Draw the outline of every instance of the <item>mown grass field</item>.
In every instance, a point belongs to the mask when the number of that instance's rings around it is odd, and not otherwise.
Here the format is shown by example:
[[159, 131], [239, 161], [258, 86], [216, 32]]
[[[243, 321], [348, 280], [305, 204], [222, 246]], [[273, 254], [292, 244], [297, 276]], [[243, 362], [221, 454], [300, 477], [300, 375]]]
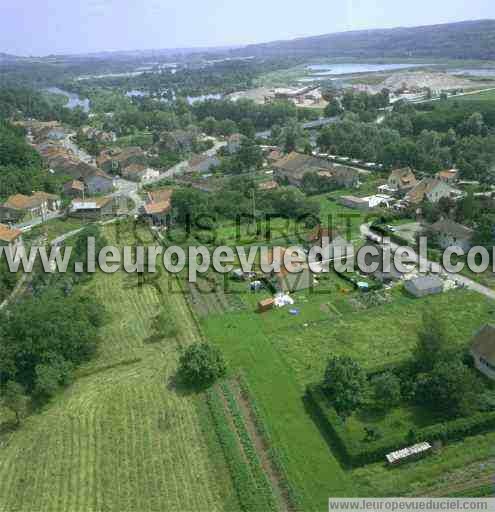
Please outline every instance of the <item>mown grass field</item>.
[[[121, 273], [110, 275], [97, 274], [88, 286], [88, 291], [95, 294], [107, 307], [108, 321], [102, 332], [98, 357], [79, 372], [74, 384], [37, 414], [30, 417], [18, 431], [0, 436], [0, 511], [149, 511], [238, 510], [238, 505], [224, 458], [214, 434], [209, 415], [201, 396], [184, 394], [177, 391], [171, 383], [176, 371], [180, 345], [186, 345], [197, 340], [199, 336], [182, 295], [168, 292], [168, 278], [163, 274], [158, 283], [166, 292], [162, 295], [152, 286], [137, 287], [133, 279]], [[172, 309], [180, 329], [178, 339], [166, 339], [156, 343], [148, 343], [151, 319], [161, 307]], [[107, 237], [112, 241], [113, 232], [108, 228]]]

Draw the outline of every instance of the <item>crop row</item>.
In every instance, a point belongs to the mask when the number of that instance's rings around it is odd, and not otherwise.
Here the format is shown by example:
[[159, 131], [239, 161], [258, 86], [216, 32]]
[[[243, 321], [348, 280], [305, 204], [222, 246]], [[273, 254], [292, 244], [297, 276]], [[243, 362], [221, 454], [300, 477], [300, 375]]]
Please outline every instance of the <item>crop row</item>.
[[230, 428], [222, 401], [215, 390], [212, 389], [207, 391], [207, 400], [213, 419], [216, 432], [230, 470], [234, 486], [236, 490], [241, 508], [246, 512], [257, 512], [264, 509], [264, 500], [262, 500], [248, 465], [242, 455], [236, 434]]
[[273, 490], [272, 486], [263, 469], [255, 447], [246, 427], [244, 419], [237, 403], [236, 399], [227, 383], [223, 382], [221, 386], [229, 407], [237, 432], [238, 436], [243, 448], [244, 453], [249, 462], [250, 468], [257, 485], [258, 491], [264, 499], [264, 506], [263, 510], [271, 510], [276, 511], [278, 507]]
[[288, 477], [284, 455], [275, 447], [272, 437], [266, 426], [266, 423], [254, 397], [254, 396], [244, 375], [240, 374], [238, 380], [241, 392], [249, 404], [258, 433], [263, 439], [268, 449], [268, 454], [274, 467], [277, 472], [280, 484], [287, 494], [291, 507], [296, 510], [301, 509], [301, 498], [298, 492], [291, 483]]

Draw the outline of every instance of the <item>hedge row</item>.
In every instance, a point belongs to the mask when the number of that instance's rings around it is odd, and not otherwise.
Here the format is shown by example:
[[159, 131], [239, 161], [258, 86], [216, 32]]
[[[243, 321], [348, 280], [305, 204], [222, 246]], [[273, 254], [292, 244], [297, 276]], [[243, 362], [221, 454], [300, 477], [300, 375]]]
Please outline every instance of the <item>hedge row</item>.
[[221, 446], [232, 477], [234, 487], [237, 493], [242, 510], [246, 512], [257, 512], [262, 509], [264, 500], [260, 500], [258, 489], [247, 464], [240, 450], [236, 434], [232, 431], [225, 415], [223, 403], [215, 390], [211, 389], [207, 391], [207, 402], [212, 415], [214, 427]]
[[236, 399], [227, 383], [225, 382], [220, 385], [227, 401], [244, 454], [248, 461], [252, 476], [256, 484], [259, 500], [261, 501], [259, 510], [270, 510], [274, 512], [278, 510], [277, 503], [272, 486], [264, 471], [252, 440], [247, 430], [244, 419], [237, 403]]
[[255, 425], [258, 433], [263, 439], [268, 448], [268, 452], [270, 459], [278, 474], [280, 484], [287, 494], [290, 503], [294, 510], [301, 510], [301, 497], [289, 480], [285, 462], [283, 456], [277, 449], [267, 428], [264, 420], [255, 398], [244, 375], [242, 373], [239, 377], [239, 383], [241, 392], [250, 405]]
[[314, 385], [307, 388], [307, 395], [315, 407], [322, 420], [331, 439], [344, 463], [354, 467], [384, 460], [386, 454], [404, 447], [416, 442], [426, 441], [430, 442], [439, 440], [445, 442], [462, 440], [466, 437], [484, 433], [495, 428], [495, 412], [479, 413], [467, 418], [462, 418], [438, 424], [412, 432], [414, 437], [411, 439], [411, 433], [389, 436], [384, 439], [365, 444], [349, 438], [345, 423], [329, 402], [320, 385]]

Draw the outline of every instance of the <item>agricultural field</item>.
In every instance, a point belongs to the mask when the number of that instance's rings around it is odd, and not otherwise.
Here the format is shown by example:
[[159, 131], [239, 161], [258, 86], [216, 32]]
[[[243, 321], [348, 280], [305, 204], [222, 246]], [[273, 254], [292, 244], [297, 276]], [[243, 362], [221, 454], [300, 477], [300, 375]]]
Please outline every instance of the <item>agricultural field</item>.
[[[86, 286], [106, 305], [108, 318], [101, 335], [98, 357], [85, 367], [79, 369], [74, 383], [40, 412], [30, 417], [18, 431], [0, 434], [0, 510], [78, 511], [103, 510], [239, 510], [239, 506], [220, 445], [212, 432], [211, 418], [203, 396], [179, 392], [173, 383], [181, 347], [198, 340], [199, 335], [181, 293], [172, 293], [167, 276], [161, 275], [157, 283], [161, 288], [146, 285], [139, 287], [137, 280], [122, 273], [110, 275], [99, 274]], [[173, 309], [179, 331], [176, 339], [150, 340], [152, 319], [161, 308]], [[110, 242], [115, 242], [114, 231], [109, 227], [105, 233]]]

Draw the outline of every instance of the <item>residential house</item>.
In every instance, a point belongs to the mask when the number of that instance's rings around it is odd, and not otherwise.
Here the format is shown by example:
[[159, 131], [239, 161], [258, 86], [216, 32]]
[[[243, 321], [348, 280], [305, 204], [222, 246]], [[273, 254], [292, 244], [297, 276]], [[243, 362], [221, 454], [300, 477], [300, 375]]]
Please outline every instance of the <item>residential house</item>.
[[457, 199], [462, 196], [462, 192], [452, 187], [443, 181], [436, 178], [423, 178], [405, 197], [406, 201], [411, 204], [419, 204], [424, 201], [428, 201], [434, 203], [438, 202], [440, 199], [445, 198]]
[[277, 160], [273, 165], [275, 177], [278, 181], [287, 183], [291, 185], [299, 187], [302, 183], [303, 178], [306, 173], [317, 173], [320, 177], [329, 179], [338, 187], [352, 188], [359, 185], [359, 171], [353, 168], [331, 162], [323, 158], [294, 152], [291, 153]]
[[11, 196], [0, 206], [0, 218], [4, 221], [16, 222], [22, 219], [40, 217], [59, 210], [61, 205], [60, 198], [56, 195], [43, 192], [35, 192], [30, 196], [19, 194]]
[[272, 180], [264, 182], [258, 184], [258, 190], [263, 191], [267, 191], [276, 189], [280, 186], [279, 185], [276, 181]]
[[[271, 280], [277, 290], [285, 293], [299, 291], [313, 287], [313, 275], [308, 264], [301, 258], [297, 258], [293, 255], [291, 268], [288, 269], [284, 264], [284, 257], [287, 249], [282, 247], [272, 247], [268, 252], [267, 256], [263, 262], [267, 265], [271, 265], [278, 261], [281, 270], [270, 272], [268, 276]], [[288, 270], [297, 270], [297, 272], [291, 272]]]
[[209, 156], [204, 154], [202, 155], [198, 155], [189, 160], [188, 165], [188, 172], [191, 173], [201, 173], [199, 174], [207, 173], [213, 170], [220, 165], [221, 162], [219, 158], [215, 156]]
[[466, 254], [472, 246], [472, 239], [474, 234], [474, 230], [450, 220], [446, 219], [437, 222], [430, 226], [430, 231], [433, 232], [437, 239], [438, 244], [441, 248], [446, 249], [450, 247], [456, 247], [462, 249]]
[[162, 151], [179, 152], [184, 152], [182, 153], [190, 152], [197, 143], [198, 135], [196, 130], [179, 130], [166, 131], [161, 134], [159, 145]]
[[[346, 254], [346, 250], [348, 243], [346, 239], [340, 235], [340, 233], [334, 229], [329, 228], [325, 228], [320, 225], [318, 225], [310, 232], [307, 238], [307, 245], [309, 249], [317, 246], [322, 249], [326, 248], [328, 259], [332, 260], [337, 257], [344, 257]], [[321, 260], [321, 256], [317, 256], [316, 260]]]
[[122, 170], [122, 176], [127, 179], [136, 182], [147, 182], [152, 181], [160, 177], [160, 172], [156, 170], [141, 164], [131, 164]]
[[447, 170], [439, 171], [436, 175], [436, 177], [442, 181], [450, 185], [451, 185], [455, 184], [458, 180], [459, 171], [456, 169], [449, 169], [451, 170]]
[[82, 178], [83, 183], [84, 182], [86, 189], [89, 195], [103, 194], [107, 194], [112, 192], [114, 187], [113, 178], [106, 173], [98, 169], [94, 168], [94, 171], [90, 174]]
[[139, 147], [129, 147], [124, 149], [114, 148], [102, 151], [97, 159], [97, 165], [106, 172], [112, 173], [116, 174], [132, 164], [136, 164], [147, 165], [147, 157], [145, 152]]
[[115, 132], [107, 132], [88, 126], [81, 128], [81, 132], [83, 136], [90, 140], [93, 140], [104, 143], [111, 143], [116, 142], [117, 138]]
[[171, 201], [173, 189], [169, 188], [165, 188], [148, 192], [146, 202], [144, 209], [145, 216], [149, 219], [150, 223], [155, 226], [164, 226], [167, 224], [167, 220], [172, 208]]
[[226, 146], [228, 154], [234, 154], [238, 152], [241, 146], [242, 141], [244, 137], [240, 134], [239, 133], [235, 133], [228, 137], [227, 142], [227, 146]]
[[442, 293], [444, 288], [443, 281], [439, 277], [432, 275], [427, 276], [422, 276], [418, 277], [405, 281], [404, 287], [409, 293], [418, 298], [423, 297], [429, 295]]
[[267, 157], [267, 160], [269, 164], [273, 164], [282, 158], [282, 152], [278, 149], [274, 149], [272, 150], [271, 150]]
[[486, 324], [476, 333], [472, 340], [471, 353], [474, 359], [475, 367], [490, 379], [495, 380], [495, 326], [490, 324]]
[[406, 193], [413, 189], [417, 185], [417, 181], [414, 173], [410, 167], [405, 167], [407, 168], [396, 169], [392, 171], [389, 177], [387, 182], [389, 189], [401, 195]]
[[122, 177], [135, 182], [140, 182], [143, 176], [145, 175], [147, 168], [145, 165], [139, 164], [130, 164], [130, 165], [121, 170]]
[[66, 183], [65, 183], [63, 187], [64, 195], [75, 198], [84, 196], [85, 188], [83, 182], [78, 180], [72, 180]]
[[369, 244], [370, 247], [375, 247], [378, 253], [375, 255], [369, 253], [365, 255], [364, 261], [370, 270], [362, 269], [361, 273], [366, 276], [371, 277], [384, 284], [390, 284], [398, 282], [404, 279], [404, 272], [399, 271], [393, 260], [387, 266], [388, 258], [384, 253], [384, 249], [381, 245]]
[[71, 203], [69, 210], [69, 215], [73, 217], [79, 217], [96, 219], [112, 215], [113, 213], [113, 201], [112, 197], [97, 197], [99, 198], [78, 199], [74, 199]]
[[0, 246], [7, 247], [11, 249], [14, 252], [22, 247], [23, 243], [22, 238], [22, 232], [18, 229], [12, 229], [8, 226], [0, 223]]

